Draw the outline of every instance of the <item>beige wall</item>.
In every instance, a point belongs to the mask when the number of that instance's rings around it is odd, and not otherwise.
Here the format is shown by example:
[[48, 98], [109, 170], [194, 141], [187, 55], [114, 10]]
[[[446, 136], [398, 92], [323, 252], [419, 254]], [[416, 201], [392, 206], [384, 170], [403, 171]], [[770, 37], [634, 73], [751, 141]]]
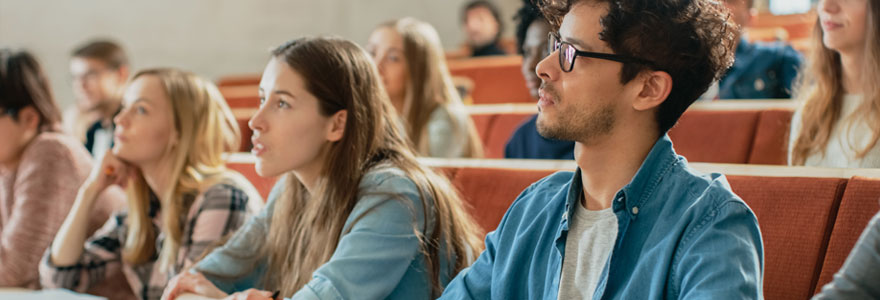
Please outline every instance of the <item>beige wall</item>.
[[[432, 23], [437, 29], [446, 48], [456, 48], [462, 41], [459, 11], [465, 0], [322, 0], [316, 1], [294, 0], [161, 0], [139, 1], [97, 0], [0, 0], [0, 47], [26, 48], [37, 55], [48, 73], [59, 102], [64, 108], [72, 103], [72, 93], [69, 87], [68, 61], [71, 50], [86, 40], [98, 37], [112, 38], [122, 43], [129, 53], [135, 68], [170, 66], [186, 69], [213, 79], [226, 74], [249, 73], [260, 72], [266, 61], [268, 49], [290, 39], [305, 35], [334, 34], [363, 43], [375, 25], [383, 21], [404, 16], [413, 16]], [[513, 25], [510, 19], [522, 0], [495, 0], [507, 17], [508, 36], [512, 36]]]

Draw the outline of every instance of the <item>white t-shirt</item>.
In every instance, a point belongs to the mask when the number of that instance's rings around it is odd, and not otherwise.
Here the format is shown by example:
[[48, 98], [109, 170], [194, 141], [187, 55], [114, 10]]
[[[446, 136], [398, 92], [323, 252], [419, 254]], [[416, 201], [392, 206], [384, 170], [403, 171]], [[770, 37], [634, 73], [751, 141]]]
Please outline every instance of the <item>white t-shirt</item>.
[[94, 157], [96, 162], [100, 163], [103, 157], [107, 150], [109, 150], [113, 141], [113, 131], [109, 129], [100, 128], [94, 132], [92, 151]]
[[595, 211], [587, 210], [581, 203], [577, 203], [574, 207], [568, 234], [566, 238], [566, 243], [559, 288], [558, 299], [591, 299], [597, 286], [600, 275], [615, 244], [618, 231], [618, 222], [616, 216], [611, 208]]

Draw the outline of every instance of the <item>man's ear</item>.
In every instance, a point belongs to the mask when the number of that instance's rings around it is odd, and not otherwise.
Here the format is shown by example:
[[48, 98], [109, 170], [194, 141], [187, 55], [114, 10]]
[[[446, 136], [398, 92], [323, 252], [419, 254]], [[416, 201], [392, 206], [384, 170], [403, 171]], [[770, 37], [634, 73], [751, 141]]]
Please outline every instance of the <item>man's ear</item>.
[[130, 70], [129, 66], [125, 65], [121, 65], [115, 73], [118, 78], [120, 84], [124, 84], [128, 81], [130, 74]]
[[331, 116], [327, 134], [326, 135], [327, 140], [331, 142], [335, 142], [341, 140], [344, 135], [346, 125], [347, 117], [347, 110], [340, 110]]
[[657, 107], [666, 100], [670, 93], [673, 85], [672, 77], [667, 73], [663, 71], [652, 71], [648, 72], [642, 73], [642, 88], [633, 104], [633, 108], [639, 111], [645, 111]]

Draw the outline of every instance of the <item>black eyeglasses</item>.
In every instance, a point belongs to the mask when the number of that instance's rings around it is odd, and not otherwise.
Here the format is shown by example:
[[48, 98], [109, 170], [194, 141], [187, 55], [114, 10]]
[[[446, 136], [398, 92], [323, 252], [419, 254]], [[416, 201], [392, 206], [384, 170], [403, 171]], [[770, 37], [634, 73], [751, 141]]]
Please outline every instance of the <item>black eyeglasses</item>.
[[651, 67], [655, 66], [652, 62], [637, 58], [623, 55], [604, 53], [581, 51], [576, 49], [573, 44], [560, 40], [560, 36], [552, 31], [548, 35], [548, 50], [550, 54], [557, 50], [561, 50], [558, 55], [560, 67], [564, 72], [571, 72], [575, 61], [578, 56], [581, 56], [606, 60], [614, 61], [622, 63], [632, 63], [645, 65]]

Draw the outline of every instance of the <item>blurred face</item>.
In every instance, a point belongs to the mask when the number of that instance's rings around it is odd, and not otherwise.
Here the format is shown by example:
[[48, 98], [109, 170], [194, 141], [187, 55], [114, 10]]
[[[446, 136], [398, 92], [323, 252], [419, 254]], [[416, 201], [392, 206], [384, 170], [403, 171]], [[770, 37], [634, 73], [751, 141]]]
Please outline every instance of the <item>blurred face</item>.
[[32, 107], [26, 107], [17, 112], [18, 117], [14, 119], [5, 108], [0, 108], [0, 167], [4, 167], [14, 165], [18, 160], [27, 145], [33, 138], [36, 134], [36, 131], [39, 120], [32, 120], [39, 117], [36, 112]]
[[[595, 139], [611, 132], [620, 111], [625, 107], [623, 86], [620, 82], [620, 73], [623, 65], [618, 62], [580, 56], [576, 58], [571, 72], [563, 72], [559, 64], [559, 51], [554, 51], [539, 63], [536, 70], [543, 82], [539, 93], [537, 127], [538, 131], [542, 136], [555, 139], [575, 141], [585, 144], [592, 144]], [[561, 40], [572, 43], [577, 50], [607, 53], [613, 53], [606, 43], [598, 39], [601, 29], [600, 18], [608, 12], [608, 3], [597, 4], [580, 2], [573, 6], [563, 19], [559, 32]]]
[[248, 124], [254, 133], [252, 137], [253, 145], [252, 153], [257, 157], [256, 172], [260, 175], [266, 177], [276, 176], [289, 171], [318, 174], [323, 166], [325, 153], [330, 143], [341, 138], [330, 134], [332, 127], [331, 117], [322, 115], [319, 106], [319, 100], [306, 89], [306, 83], [300, 74], [296, 72], [286, 63], [274, 57], [265, 68], [260, 84], [261, 105]]
[[481, 47], [491, 44], [495, 39], [499, 31], [499, 23], [494, 17], [492, 13], [488, 8], [481, 6], [477, 6], [466, 11], [465, 21], [464, 25], [468, 41], [468, 44], [474, 47]]
[[114, 70], [110, 68], [103, 62], [97, 59], [80, 57], [74, 57], [70, 63], [70, 70], [73, 81], [73, 90], [77, 100], [77, 104], [80, 109], [84, 111], [90, 111], [117, 100], [126, 82], [126, 78], [120, 70]]
[[174, 115], [170, 99], [166, 93], [158, 77], [151, 75], [142, 75], [133, 81], [126, 91], [123, 97], [123, 107], [119, 114], [114, 118], [115, 126], [113, 153], [123, 160], [139, 166], [156, 163], [170, 155], [171, 151], [177, 140], [177, 134], [174, 123]]
[[377, 66], [387, 93], [392, 100], [401, 100], [405, 98], [407, 82], [409, 77], [408, 70], [408, 65], [404, 56], [403, 37], [393, 29], [388, 27], [383, 27], [375, 30], [371, 35], [368, 42], [367, 49]]
[[733, 21], [738, 25], [743, 28], [749, 26], [751, 19], [755, 15], [755, 11], [749, 6], [749, 0], [727, 0], [723, 2], [732, 15]]
[[531, 95], [536, 100], [539, 96], [538, 91], [541, 83], [541, 79], [537, 75], [535, 70], [538, 63], [543, 59], [548, 56], [548, 41], [547, 37], [550, 30], [550, 25], [544, 20], [536, 20], [528, 27], [523, 44], [523, 61], [521, 70]]
[[861, 51], [866, 43], [866, 39], [868, 0], [820, 0], [818, 10], [819, 19], [823, 33], [823, 44], [830, 49], [840, 52], [844, 52]]

